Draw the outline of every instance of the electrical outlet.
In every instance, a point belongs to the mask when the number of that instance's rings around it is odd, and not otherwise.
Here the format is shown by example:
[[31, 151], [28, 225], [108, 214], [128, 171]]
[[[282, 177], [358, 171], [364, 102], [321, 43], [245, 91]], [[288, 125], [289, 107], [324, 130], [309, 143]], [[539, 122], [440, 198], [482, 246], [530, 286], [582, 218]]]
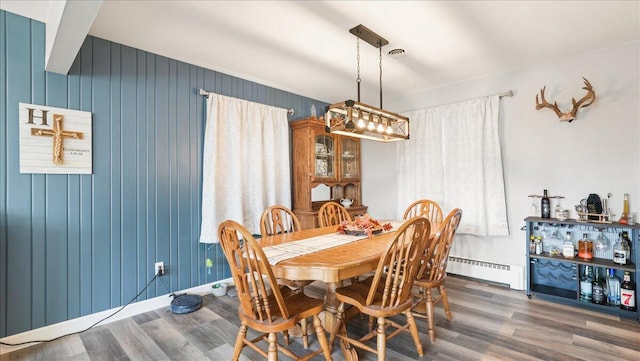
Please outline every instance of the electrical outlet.
[[156, 262], [154, 266], [154, 273], [161, 276], [165, 274], [165, 269], [164, 262]]

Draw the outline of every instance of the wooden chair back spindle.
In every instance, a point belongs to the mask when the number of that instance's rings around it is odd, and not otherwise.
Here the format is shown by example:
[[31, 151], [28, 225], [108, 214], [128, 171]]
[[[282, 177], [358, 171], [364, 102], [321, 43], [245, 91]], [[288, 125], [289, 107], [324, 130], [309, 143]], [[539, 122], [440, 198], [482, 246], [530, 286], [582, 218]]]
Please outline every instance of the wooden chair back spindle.
[[366, 305], [370, 305], [374, 302], [378, 287], [384, 287], [383, 297], [376, 306], [383, 308], [393, 308], [407, 301], [411, 294], [411, 289], [427, 244], [430, 236], [430, 223], [426, 218], [416, 217], [406, 222], [398, 229], [396, 238], [389, 244], [385, 254], [380, 260], [366, 300]]
[[[289, 314], [272, 270], [262, 249], [252, 235], [242, 226], [234, 221], [226, 221], [221, 224], [219, 229], [222, 248], [229, 263], [241, 306], [245, 314], [250, 315], [258, 321], [263, 322], [273, 322], [271, 308], [276, 307], [282, 317], [288, 318]], [[276, 304], [271, 304], [274, 300]]]
[[322, 227], [330, 226], [334, 225], [338, 225], [344, 221], [352, 222], [352, 219], [346, 208], [340, 204], [335, 202], [330, 201], [323, 204], [320, 208], [318, 214], [318, 222], [321, 228]]
[[[460, 223], [462, 215], [462, 210], [456, 208], [449, 213], [440, 227], [437, 238], [426, 251], [415, 284], [420, 291], [419, 299], [414, 308], [414, 315], [427, 318], [428, 326], [428, 331], [431, 342], [435, 342], [435, 332], [434, 309], [436, 303], [441, 302], [448, 320], [452, 320], [453, 316], [449, 306], [448, 297], [445, 285], [446, 275], [446, 270], [449, 254], [455, 235], [457, 229]], [[438, 296], [432, 291], [436, 289], [440, 292]]]
[[287, 207], [279, 205], [275, 205], [266, 209], [261, 216], [260, 223], [260, 229], [262, 237], [264, 237], [284, 233], [288, 233], [301, 230], [301, 223], [295, 214]]
[[432, 243], [425, 253], [424, 259], [418, 274], [418, 278], [434, 282], [444, 279], [446, 276], [446, 269], [450, 250], [458, 227], [462, 216], [462, 210], [457, 208], [450, 212], [442, 224], [437, 236], [436, 241]]
[[408, 206], [403, 216], [403, 219], [409, 219], [418, 216], [422, 216], [427, 218], [431, 223], [432, 227], [438, 227], [442, 223], [443, 217], [443, 213], [440, 206], [434, 201], [426, 199], [422, 199], [415, 202]]

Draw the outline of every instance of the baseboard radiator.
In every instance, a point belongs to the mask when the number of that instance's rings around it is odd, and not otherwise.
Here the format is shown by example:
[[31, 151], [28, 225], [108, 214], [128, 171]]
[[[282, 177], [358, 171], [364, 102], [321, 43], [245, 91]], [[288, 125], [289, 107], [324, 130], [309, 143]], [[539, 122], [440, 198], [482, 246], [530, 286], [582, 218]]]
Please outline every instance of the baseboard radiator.
[[524, 290], [524, 266], [495, 263], [465, 258], [450, 256], [448, 260], [447, 272], [453, 274], [506, 285], [513, 289]]

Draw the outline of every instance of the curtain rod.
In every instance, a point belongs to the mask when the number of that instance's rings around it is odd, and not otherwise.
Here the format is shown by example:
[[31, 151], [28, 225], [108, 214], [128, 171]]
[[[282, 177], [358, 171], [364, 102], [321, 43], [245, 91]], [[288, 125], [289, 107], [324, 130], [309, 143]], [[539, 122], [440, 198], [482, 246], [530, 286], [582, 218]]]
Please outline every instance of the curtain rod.
[[[506, 97], [512, 97], [514, 94], [513, 90], [508, 90], [506, 91], [501, 93], [489, 95], [481, 96], [482, 97], [470, 98], [461, 100], [457, 100], [452, 102], [443, 104], [435, 105], [425, 108], [420, 108], [422, 109], [426, 109], [453, 104], [481, 98], [490, 96], [495, 95], [499, 97], [499, 98]], [[420, 109], [416, 109], [408, 111], [402, 113], [406, 113], [419, 110]]]
[[[212, 92], [207, 91], [202, 88], [199, 89], [199, 94], [202, 96], [208, 97], [211, 94], [215, 94]], [[291, 108], [286, 110], [289, 115], [293, 115], [295, 113], [295, 109]]]

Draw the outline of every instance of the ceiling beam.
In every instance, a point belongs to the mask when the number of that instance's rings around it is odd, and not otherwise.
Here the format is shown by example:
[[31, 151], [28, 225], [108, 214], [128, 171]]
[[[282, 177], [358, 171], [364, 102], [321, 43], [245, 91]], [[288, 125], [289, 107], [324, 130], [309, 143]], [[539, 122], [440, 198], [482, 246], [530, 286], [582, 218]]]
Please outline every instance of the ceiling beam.
[[103, 0], [95, 0], [93, 1], [50, 1], [46, 24], [45, 69], [48, 71], [61, 74], [67, 74], [102, 5]]

